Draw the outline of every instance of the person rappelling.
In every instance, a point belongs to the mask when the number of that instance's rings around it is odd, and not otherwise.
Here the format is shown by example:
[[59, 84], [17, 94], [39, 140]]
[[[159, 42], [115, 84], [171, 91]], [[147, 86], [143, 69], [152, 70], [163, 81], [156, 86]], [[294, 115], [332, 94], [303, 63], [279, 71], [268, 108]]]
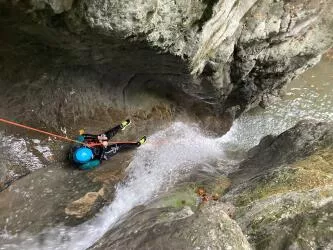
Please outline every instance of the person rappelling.
[[111, 138], [115, 136], [118, 132], [125, 129], [131, 123], [129, 119], [124, 121], [120, 124], [101, 134], [97, 135], [89, 134], [85, 134], [84, 131], [80, 131], [80, 135], [74, 140], [67, 137], [48, 132], [40, 129], [35, 128], [2, 118], [0, 118], [0, 122], [30, 130], [69, 142], [74, 142], [75, 144], [70, 151], [69, 157], [72, 162], [80, 169], [85, 170], [89, 170], [94, 168], [100, 165], [103, 160], [108, 160], [119, 152], [139, 147], [146, 142], [146, 136], [143, 136], [139, 141], [129, 142], [109, 142]]
[[109, 145], [109, 140], [113, 137], [120, 131], [125, 129], [131, 123], [129, 119], [124, 121], [120, 124], [101, 134], [97, 135], [89, 134], [85, 134], [82, 130], [76, 140], [82, 143], [75, 145], [71, 150], [69, 157], [72, 161], [79, 169], [84, 170], [89, 170], [94, 168], [100, 165], [103, 160], [108, 160], [115, 155], [120, 152], [126, 150], [136, 148], [140, 146], [146, 142], [146, 136], [143, 136], [139, 141], [135, 142], [122, 142], [112, 143]]

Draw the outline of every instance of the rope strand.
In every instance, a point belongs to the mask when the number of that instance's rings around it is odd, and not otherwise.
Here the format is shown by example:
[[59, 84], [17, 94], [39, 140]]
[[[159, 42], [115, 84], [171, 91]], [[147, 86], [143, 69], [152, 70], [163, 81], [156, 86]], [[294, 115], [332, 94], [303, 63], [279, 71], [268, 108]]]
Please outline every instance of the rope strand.
[[[6, 123], [11, 125], [23, 128], [34, 131], [40, 133], [48, 135], [59, 139], [74, 143], [77, 143], [90, 147], [101, 145], [103, 144], [101, 143], [93, 143], [89, 144], [79, 141], [63, 136], [52, 133], [42, 130], [38, 129], [28, 126], [11, 121], [1, 118], [0, 117], [0, 122]], [[127, 143], [137, 143], [133, 141], [114, 141], [112, 142], [108, 142], [112, 144]]]

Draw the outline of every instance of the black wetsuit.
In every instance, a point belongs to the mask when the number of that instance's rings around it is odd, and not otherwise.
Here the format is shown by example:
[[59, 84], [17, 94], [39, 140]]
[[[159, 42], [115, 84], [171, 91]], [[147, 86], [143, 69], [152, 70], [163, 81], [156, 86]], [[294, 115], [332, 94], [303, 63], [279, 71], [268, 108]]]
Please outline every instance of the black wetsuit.
[[[102, 145], [97, 145], [89, 148], [93, 150], [94, 157], [90, 162], [82, 164], [77, 164], [79, 168], [84, 169], [90, 169], [97, 166], [101, 163], [102, 160], [108, 160], [115, 155], [121, 151], [138, 147], [140, 144], [136, 142], [128, 142], [124, 143], [119, 143], [108, 145], [109, 146], [105, 147]], [[98, 136], [104, 135], [102, 134], [98, 135], [88, 134], [83, 134], [79, 137], [81, 137], [81, 141], [87, 143], [87, 144], [92, 143], [100, 143], [99, 139], [98, 141]], [[121, 130], [121, 126], [117, 125], [104, 133], [107, 139], [108, 140], [109, 140], [113, 137]], [[77, 146], [72, 149], [72, 153], [78, 148], [83, 146]]]

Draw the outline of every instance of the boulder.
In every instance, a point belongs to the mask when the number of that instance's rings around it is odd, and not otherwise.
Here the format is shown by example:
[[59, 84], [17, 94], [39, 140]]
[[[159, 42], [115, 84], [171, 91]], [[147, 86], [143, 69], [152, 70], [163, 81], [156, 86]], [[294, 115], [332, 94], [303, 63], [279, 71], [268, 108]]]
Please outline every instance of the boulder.
[[72, 216], [77, 219], [81, 219], [87, 217], [89, 217], [100, 208], [103, 206], [104, 196], [104, 189], [102, 188], [97, 192], [89, 192], [85, 194], [85, 195], [77, 200], [74, 201], [65, 208], [65, 213], [70, 216]]

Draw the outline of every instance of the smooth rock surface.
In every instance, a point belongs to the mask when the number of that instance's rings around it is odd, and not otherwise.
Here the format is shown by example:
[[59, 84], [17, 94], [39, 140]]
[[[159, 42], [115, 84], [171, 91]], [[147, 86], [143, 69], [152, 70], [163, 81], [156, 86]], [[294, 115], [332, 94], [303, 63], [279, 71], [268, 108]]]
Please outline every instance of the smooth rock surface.
[[65, 209], [67, 205], [89, 191], [97, 191], [101, 188], [101, 183], [94, 183], [86, 177], [86, 173], [79, 171], [75, 171], [58, 167], [52, 168], [45, 168], [34, 172], [27, 176], [18, 180], [8, 188], [0, 193], [0, 215], [0, 225], [1, 231], [13, 235], [21, 233], [37, 233], [48, 227], [62, 223], [71, 223], [68, 217], [65, 213]]
[[252, 249], [239, 227], [223, 210], [223, 206], [217, 203], [204, 206], [198, 211], [194, 213], [189, 207], [185, 207], [180, 210], [168, 209], [150, 209], [135, 215], [128, 218], [115, 229], [106, 234], [92, 249], [165, 249], [205, 249], [209, 248], [218, 249]]

